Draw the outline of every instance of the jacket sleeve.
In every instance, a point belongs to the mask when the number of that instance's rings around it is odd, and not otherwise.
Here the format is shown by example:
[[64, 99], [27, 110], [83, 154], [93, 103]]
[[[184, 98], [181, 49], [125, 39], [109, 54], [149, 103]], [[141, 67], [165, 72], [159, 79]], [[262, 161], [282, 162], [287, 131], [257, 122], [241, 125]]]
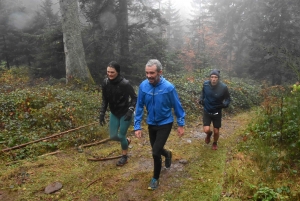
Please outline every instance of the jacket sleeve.
[[225, 90], [224, 93], [224, 101], [223, 102], [224, 108], [227, 108], [229, 105], [231, 101], [230, 95], [227, 85], [224, 90]]
[[132, 86], [132, 84], [131, 86], [128, 82], [128, 91], [131, 101], [130, 99], [130, 103], [129, 108], [133, 108], [133, 110], [136, 106], [137, 98], [137, 96]]
[[184, 126], [185, 124], [185, 113], [180, 101], [177, 93], [175, 87], [170, 93], [173, 106], [175, 115], [176, 115], [177, 121], [177, 125], [180, 126]]
[[102, 84], [101, 86], [102, 90], [101, 89], [102, 93], [102, 101], [100, 109], [100, 115], [101, 113], [105, 114], [106, 111], [108, 106], [108, 102], [105, 97], [106, 97], [105, 90], [107, 79], [105, 79]]
[[203, 85], [200, 95], [198, 104], [199, 102], [200, 105], [204, 105], [204, 97], [205, 99], [204, 94], [204, 87]]
[[139, 90], [137, 98], [135, 114], [134, 121], [134, 130], [141, 130], [141, 123], [144, 111], [144, 95], [141, 89], [141, 85], [139, 88]]

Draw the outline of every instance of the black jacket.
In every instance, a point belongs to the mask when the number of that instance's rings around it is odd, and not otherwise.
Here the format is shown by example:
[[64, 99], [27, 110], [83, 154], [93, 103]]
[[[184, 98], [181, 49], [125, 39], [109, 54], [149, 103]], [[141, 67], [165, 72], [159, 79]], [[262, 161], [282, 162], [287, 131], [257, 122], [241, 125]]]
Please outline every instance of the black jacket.
[[219, 81], [217, 85], [213, 86], [212, 86], [210, 81], [208, 80], [204, 82], [201, 94], [199, 104], [200, 102], [204, 105], [204, 110], [209, 113], [214, 113], [219, 112], [224, 108], [228, 107], [231, 101], [229, 91], [227, 87], [223, 82]]
[[120, 75], [118, 75], [114, 80], [110, 80], [107, 78], [104, 79], [102, 85], [102, 102], [100, 110], [100, 113], [105, 113], [107, 109], [108, 105], [112, 114], [119, 118], [125, 115], [130, 107], [136, 108], [135, 107], [137, 99], [137, 96], [133, 88], [130, 84], [129, 81], [124, 78]]

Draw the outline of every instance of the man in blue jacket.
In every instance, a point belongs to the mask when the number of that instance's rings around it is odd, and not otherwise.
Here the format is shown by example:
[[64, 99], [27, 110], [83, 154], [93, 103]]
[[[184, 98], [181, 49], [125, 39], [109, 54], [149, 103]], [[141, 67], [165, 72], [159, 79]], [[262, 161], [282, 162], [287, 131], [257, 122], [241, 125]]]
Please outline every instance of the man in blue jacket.
[[162, 76], [162, 65], [157, 59], [152, 59], [147, 62], [145, 69], [147, 79], [142, 82], [139, 87], [134, 124], [134, 128], [136, 137], [141, 138], [142, 134], [141, 129], [141, 123], [144, 111], [144, 106], [146, 106], [147, 114], [147, 120], [150, 143], [152, 148], [152, 154], [154, 162], [154, 172], [148, 188], [150, 190], [155, 190], [159, 184], [159, 179], [162, 163], [162, 154], [165, 158], [165, 167], [168, 168], [171, 166], [172, 152], [163, 148], [170, 134], [174, 119], [172, 112], [173, 108], [176, 116], [178, 128], [177, 131], [180, 138], [184, 133], [185, 117], [185, 113], [181, 105], [178, 95], [174, 86]]
[[[204, 110], [203, 113], [203, 130], [207, 135], [205, 139], [205, 144], [209, 144], [211, 139], [212, 133], [214, 140], [212, 147], [213, 150], [217, 150], [217, 144], [219, 137], [219, 130], [221, 126], [222, 108], [228, 108], [230, 101], [230, 95], [227, 87], [224, 83], [219, 80], [220, 76], [220, 71], [216, 70], [212, 70], [210, 73], [210, 77], [209, 80], [205, 81], [203, 85], [202, 92], [200, 96], [199, 104], [203, 105]], [[213, 125], [213, 133], [210, 129], [210, 125], [212, 121]]]

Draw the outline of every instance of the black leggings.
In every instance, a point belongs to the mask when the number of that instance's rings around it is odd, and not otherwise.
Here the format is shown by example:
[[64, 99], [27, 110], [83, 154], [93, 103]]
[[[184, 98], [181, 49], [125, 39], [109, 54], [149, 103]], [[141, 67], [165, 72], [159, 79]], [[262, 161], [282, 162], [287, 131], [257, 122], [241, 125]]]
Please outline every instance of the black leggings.
[[167, 150], [163, 148], [168, 138], [172, 128], [173, 123], [170, 123], [165, 125], [159, 126], [149, 125], [148, 128], [150, 141], [152, 149], [152, 154], [154, 161], [154, 173], [153, 178], [158, 179], [159, 179], [161, 169], [162, 165], [162, 160], [161, 155], [166, 156], [167, 156]]

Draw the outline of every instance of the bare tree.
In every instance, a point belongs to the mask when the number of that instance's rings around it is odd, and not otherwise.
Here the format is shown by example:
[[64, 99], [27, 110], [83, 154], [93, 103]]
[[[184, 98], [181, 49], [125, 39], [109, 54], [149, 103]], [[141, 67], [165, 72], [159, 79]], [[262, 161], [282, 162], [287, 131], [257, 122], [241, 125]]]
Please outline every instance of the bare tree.
[[78, 4], [77, 0], [59, 0], [61, 14], [62, 16], [62, 24], [63, 34], [64, 48], [66, 64], [66, 77], [67, 83], [73, 80], [77, 80], [82, 81], [88, 83], [93, 83], [93, 79], [88, 68], [86, 63], [85, 56], [81, 34], [80, 24], [78, 10]]

